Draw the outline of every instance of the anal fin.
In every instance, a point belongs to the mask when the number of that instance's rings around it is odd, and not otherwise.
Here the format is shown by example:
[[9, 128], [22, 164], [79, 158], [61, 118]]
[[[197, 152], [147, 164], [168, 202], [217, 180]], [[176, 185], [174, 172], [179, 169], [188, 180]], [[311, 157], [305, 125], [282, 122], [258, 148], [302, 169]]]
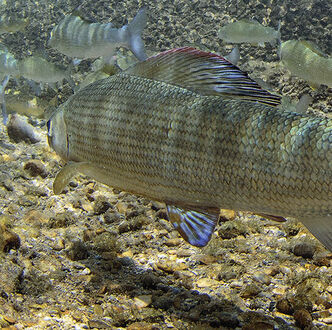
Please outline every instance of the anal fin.
[[209, 241], [214, 231], [216, 225], [218, 221], [219, 214], [219, 210], [214, 214], [209, 213], [205, 212], [200, 212], [192, 210], [186, 210], [175, 206], [167, 205], [167, 211], [169, 219], [172, 223], [175, 229], [179, 232], [183, 239], [192, 245], [199, 247], [205, 246]]

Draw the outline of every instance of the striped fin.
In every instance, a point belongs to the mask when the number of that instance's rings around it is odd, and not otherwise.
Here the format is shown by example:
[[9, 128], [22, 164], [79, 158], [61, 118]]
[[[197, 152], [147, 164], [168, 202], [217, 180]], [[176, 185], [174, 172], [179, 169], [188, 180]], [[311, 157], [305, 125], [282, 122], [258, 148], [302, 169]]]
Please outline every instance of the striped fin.
[[210, 95], [240, 97], [245, 100], [257, 102], [273, 106], [278, 106], [281, 102], [281, 97], [273, 94], [264, 89], [244, 72], [227, 60], [216, 54], [202, 51], [189, 47], [183, 47], [166, 51], [149, 58], [145, 61], [137, 64], [127, 70], [126, 73], [136, 75], [147, 78], [162, 81], [192, 90], [203, 95]]
[[176, 230], [180, 233], [184, 240], [193, 245], [198, 247], [202, 247], [206, 245], [209, 241], [217, 223], [218, 219], [219, 213], [213, 214], [206, 213], [189, 210], [184, 210], [180, 208], [173, 206], [167, 205], [167, 211], [169, 219], [173, 224]]

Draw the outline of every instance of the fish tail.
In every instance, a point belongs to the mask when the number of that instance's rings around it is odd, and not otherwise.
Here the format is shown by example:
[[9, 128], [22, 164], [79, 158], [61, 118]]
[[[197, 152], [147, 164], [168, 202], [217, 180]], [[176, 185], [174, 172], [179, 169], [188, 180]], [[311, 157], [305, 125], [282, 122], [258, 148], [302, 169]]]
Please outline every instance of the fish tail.
[[139, 60], [142, 61], [146, 59], [147, 57], [141, 35], [142, 35], [142, 32], [145, 27], [147, 23], [147, 19], [146, 8], [141, 8], [137, 14], [132, 21], [128, 24], [127, 28], [128, 34], [128, 40], [127, 38], [128, 47]]

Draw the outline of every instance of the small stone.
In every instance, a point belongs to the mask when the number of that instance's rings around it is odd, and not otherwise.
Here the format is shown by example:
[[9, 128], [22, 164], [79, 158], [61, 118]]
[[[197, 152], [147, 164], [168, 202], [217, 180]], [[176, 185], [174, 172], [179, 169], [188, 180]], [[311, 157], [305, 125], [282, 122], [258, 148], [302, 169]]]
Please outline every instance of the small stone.
[[240, 235], [247, 236], [248, 232], [245, 226], [239, 222], [237, 221], [227, 221], [221, 225], [218, 231], [219, 236], [224, 239], [229, 239], [234, 238]]
[[134, 298], [134, 300], [136, 307], [140, 309], [149, 306], [152, 302], [152, 295], [142, 295]]
[[20, 237], [15, 233], [7, 228], [4, 224], [0, 224], [0, 251], [7, 253], [8, 252], [12, 249], [16, 249], [17, 250], [20, 246]]
[[217, 286], [221, 284], [217, 281], [213, 279], [207, 278], [201, 278], [203, 279], [199, 279], [196, 283], [197, 287], [202, 288], [211, 287], [213, 286]]
[[276, 309], [280, 312], [284, 314], [291, 315], [292, 315], [294, 311], [292, 306], [288, 299], [287, 298], [283, 298], [279, 300], [278, 300], [276, 304]]
[[240, 296], [244, 298], [248, 298], [256, 296], [262, 291], [260, 287], [253, 283], [246, 285], [242, 290], [240, 294]]
[[119, 224], [118, 229], [119, 234], [126, 233], [124, 232], [129, 232], [131, 230], [129, 222], [126, 220], [123, 221]]
[[145, 322], [135, 322], [131, 324], [127, 327], [127, 330], [159, 330], [160, 328], [160, 327], [153, 324], [152, 324]]
[[294, 312], [294, 319], [296, 320], [296, 324], [302, 329], [307, 328], [312, 328], [312, 318], [310, 314], [307, 310], [303, 309], [301, 309]]
[[119, 213], [123, 214], [127, 214], [126, 213], [128, 209], [128, 204], [122, 202], [118, 202], [116, 205], [117, 208]]
[[18, 143], [22, 141], [32, 144], [38, 143], [41, 139], [35, 134], [33, 126], [29, 124], [23, 119], [17, 115], [15, 114], [13, 115], [12, 115], [8, 123], [7, 128], [7, 133], [11, 141]]
[[183, 240], [179, 238], [170, 238], [172, 239], [168, 239], [165, 243], [166, 246], [171, 247], [172, 247], [180, 245]]
[[219, 213], [220, 221], [221, 222], [231, 221], [234, 220], [236, 217], [236, 212], [233, 210], [224, 209], [220, 209], [220, 215]]
[[261, 273], [256, 273], [253, 275], [253, 279], [256, 281], [266, 285], [269, 285], [271, 282], [271, 277], [264, 273], [259, 272]]
[[97, 196], [99, 197], [95, 200], [94, 207], [94, 212], [97, 216], [98, 215], [105, 213], [110, 207], [111, 209], [111, 204], [108, 202], [106, 198], [102, 196]]
[[189, 257], [193, 254], [193, 251], [189, 249], [181, 249], [176, 251], [177, 256], [182, 258]]
[[74, 241], [71, 246], [67, 252], [68, 257], [72, 260], [75, 261], [86, 259], [88, 258], [89, 254], [87, 247], [82, 241]]
[[305, 258], [309, 258], [309, 259], [313, 258], [315, 252], [315, 248], [312, 243], [306, 242], [299, 242], [293, 247], [293, 251], [294, 255], [299, 256], [301, 256]]
[[195, 259], [201, 263], [207, 265], [209, 265], [216, 262], [217, 260], [217, 258], [215, 256], [206, 254], [197, 254], [199, 255], [195, 255]]
[[30, 176], [35, 177], [39, 176], [43, 178], [46, 178], [48, 175], [48, 173], [44, 164], [39, 160], [33, 159], [35, 160], [30, 160], [24, 164], [24, 170], [28, 172]]

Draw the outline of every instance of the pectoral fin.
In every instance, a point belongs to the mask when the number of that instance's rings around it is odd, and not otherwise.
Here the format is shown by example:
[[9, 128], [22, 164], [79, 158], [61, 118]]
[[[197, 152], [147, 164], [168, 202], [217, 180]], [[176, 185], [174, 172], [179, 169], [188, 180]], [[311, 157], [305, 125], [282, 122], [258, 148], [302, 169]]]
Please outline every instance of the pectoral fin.
[[186, 210], [173, 206], [167, 205], [167, 211], [169, 219], [173, 224], [175, 228], [186, 241], [192, 245], [199, 247], [205, 246], [209, 241], [213, 232], [218, 221], [219, 211], [214, 214], [207, 213], [190, 210]]
[[330, 215], [330, 216], [310, 218], [301, 218], [300, 220], [317, 239], [330, 251], [332, 252], [332, 215]]
[[90, 166], [90, 164], [86, 162], [80, 162], [78, 163], [70, 163], [65, 165], [60, 171], [57, 175], [53, 183], [53, 190], [54, 194], [60, 194], [64, 189], [73, 177], [79, 173], [85, 173], [86, 168]]

